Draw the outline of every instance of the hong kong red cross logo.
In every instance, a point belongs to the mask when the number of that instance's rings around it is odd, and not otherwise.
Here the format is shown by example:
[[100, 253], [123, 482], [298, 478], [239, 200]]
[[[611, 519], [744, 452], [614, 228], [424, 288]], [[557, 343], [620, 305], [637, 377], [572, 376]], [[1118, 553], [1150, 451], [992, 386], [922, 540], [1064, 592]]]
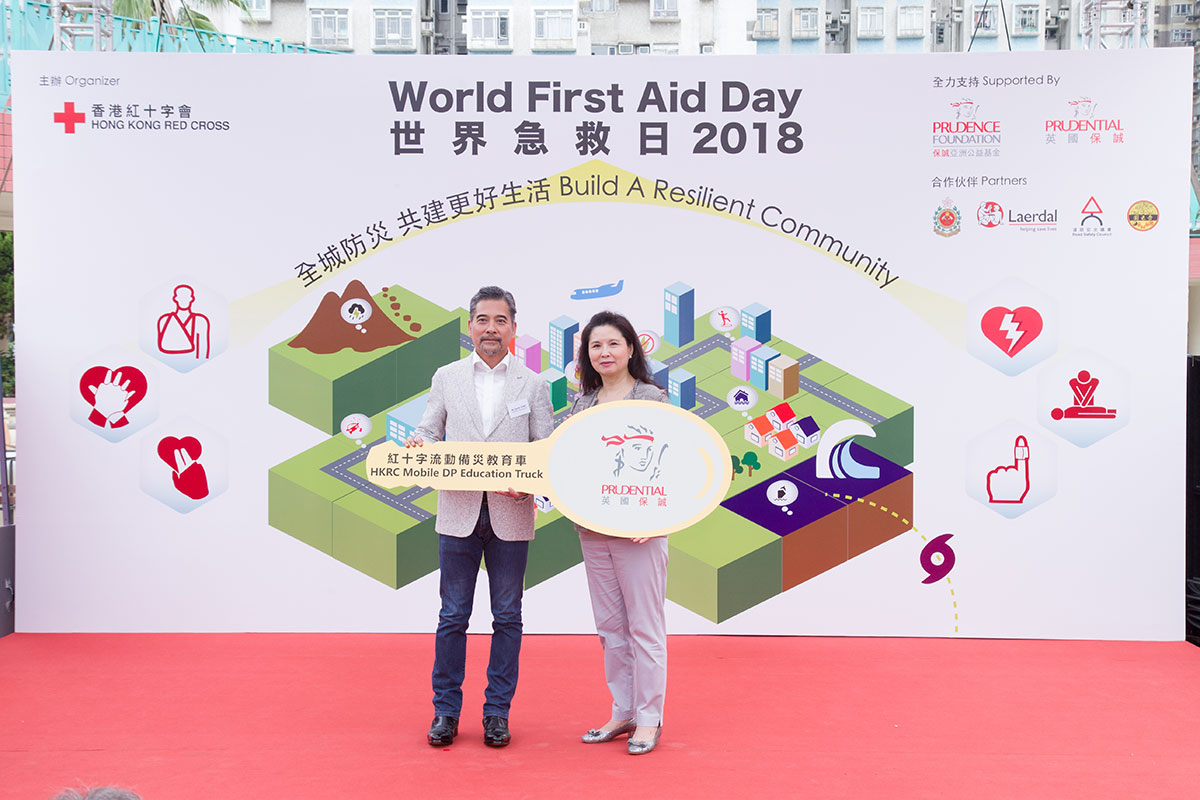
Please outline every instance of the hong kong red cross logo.
[[85, 120], [85, 114], [81, 112], [75, 112], [74, 102], [65, 102], [63, 111], [54, 113], [54, 122], [64, 124], [64, 131], [67, 135], [75, 133], [75, 128], [77, 124], [82, 124]]

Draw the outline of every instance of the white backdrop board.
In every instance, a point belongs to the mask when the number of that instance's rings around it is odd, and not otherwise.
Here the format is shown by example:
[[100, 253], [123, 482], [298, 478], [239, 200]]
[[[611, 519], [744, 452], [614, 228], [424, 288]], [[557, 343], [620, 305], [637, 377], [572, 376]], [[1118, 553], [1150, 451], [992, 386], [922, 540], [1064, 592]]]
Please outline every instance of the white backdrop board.
[[[19, 535], [20, 629], [29, 631], [432, 630], [438, 607], [433, 494], [393, 494], [362, 481], [364, 448], [418, 420], [432, 369], [463, 356], [463, 307], [479, 285], [499, 283], [517, 296], [517, 356], [542, 373], [565, 414], [572, 332], [605, 307], [632, 318], [674, 402], [704, 417], [731, 447], [729, 498], [707, 520], [671, 536], [669, 625], [671, 632], [1182, 639], [1185, 289], [1190, 50], [942, 56], [410, 59], [14, 53], [21, 425]], [[525, 630], [570, 633], [593, 629], [578, 546], [569, 522], [547, 506], [530, 555]]]

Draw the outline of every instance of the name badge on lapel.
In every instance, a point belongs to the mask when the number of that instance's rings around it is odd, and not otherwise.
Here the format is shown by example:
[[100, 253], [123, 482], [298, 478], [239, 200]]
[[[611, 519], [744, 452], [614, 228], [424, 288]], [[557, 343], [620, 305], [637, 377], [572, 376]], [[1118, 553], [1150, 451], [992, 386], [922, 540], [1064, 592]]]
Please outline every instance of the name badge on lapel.
[[508, 413], [510, 418], [516, 418], [530, 414], [530, 408], [527, 400], [521, 400], [508, 404]]

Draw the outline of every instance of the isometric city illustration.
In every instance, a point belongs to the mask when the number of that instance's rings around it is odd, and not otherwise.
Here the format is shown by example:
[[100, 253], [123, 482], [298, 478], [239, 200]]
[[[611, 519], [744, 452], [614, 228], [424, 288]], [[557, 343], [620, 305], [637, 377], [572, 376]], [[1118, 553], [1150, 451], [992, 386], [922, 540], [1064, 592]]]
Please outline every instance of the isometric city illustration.
[[[911, 529], [913, 486], [913, 406], [772, 333], [772, 307], [763, 303], [696, 312], [696, 290], [678, 281], [663, 289], [662, 337], [641, 337], [655, 381], [668, 390], [670, 402], [704, 418], [730, 446], [732, 481], [726, 500], [704, 520], [671, 536], [667, 597], [717, 624], [855, 558]], [[269, 404], [331, 435], [329, 439], [269, 469], [268, 524], [395, 589], [437, 570], [436, 492], [416, 486], [390, 491], [367, 481], [364, 464], [369, 447], [388, 438], [401, 443], [419, 424], [434, 371], [470, 352], [466, 309], [447, 310], [399, 285], [375, 293], [353, 280], [341, 294], [327, 292], [304, 331], [269, 348]], [[545, 341], [527, 332], [513, 340], [513, 354], [548, 382], [557, 422], [565, 418], [576, 393], [574, 367], [583, 321], [571, 317], [572, 298], [564, 298], [561, 315], [548, 322]], [[537, 585], [583, 561], [573, 524], [540, 497], [536, 535], [530, 547], [525, 587]]]

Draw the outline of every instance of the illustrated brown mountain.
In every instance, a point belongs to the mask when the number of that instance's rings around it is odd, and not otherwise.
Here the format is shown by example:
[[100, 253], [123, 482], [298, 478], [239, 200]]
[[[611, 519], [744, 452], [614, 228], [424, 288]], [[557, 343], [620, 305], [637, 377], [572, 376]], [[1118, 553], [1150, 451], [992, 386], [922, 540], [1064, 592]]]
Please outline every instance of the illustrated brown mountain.
[[[347, 347], [359, 352], [368, 352], [383, 347], [405, 343], [416, 338], [397, 327], [375, 303], [364, 284], [356, 280], [350, 282], [340, 296], [334, 292], [326, 293], [314, 314], [302, 331], [288, 343], [292, 347], [305, 349], [317, 354], [333, 354]], [[369, 316], [359, 323], [349, 322], [343, 317], [342, 309], [350, 299], [362, 305], [354, 310], [361, 318], [364, 309], [369, 309]]]

